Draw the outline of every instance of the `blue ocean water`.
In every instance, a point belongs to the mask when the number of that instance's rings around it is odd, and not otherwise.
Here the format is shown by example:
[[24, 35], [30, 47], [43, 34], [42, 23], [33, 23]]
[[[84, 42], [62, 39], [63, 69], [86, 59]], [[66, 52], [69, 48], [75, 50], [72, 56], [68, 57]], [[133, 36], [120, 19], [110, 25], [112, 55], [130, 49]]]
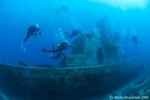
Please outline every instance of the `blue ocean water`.
[[[126, 54], [130, 59], [136, 59], [147, 67], [150, 65], [149, 59], [150, 59], [149, 53], [150, 49], [149, 42], [150, 34], [150, 9], [148, 0], [143, 0], [143, 2], [139, 0], [132, 0], [135, 2], [130, 3], [130, 0], [123, 0], [127, 2], [117, 2], [117, 0], [114, 0], [114, 3], [112, 3], [113, 0], [101, 0], [1, 0], [0, 3], [0, 60], [9, 64], [13, 64], [17, 65], [18, 61], [22, 61], [30, 65], [45, 64], [53, 64], [57, 67], [60, 67], [59, 63], [60, 59], [54, 60], [49, 58], [54, 55], [50, 53], [45, 53], [41, 52], [41, 48], [51, 48], [51, 44], [57, 45], [61, 42], [55, 38], [58, 33], [58, 28], [62, 28], [63, 31], [68, 32], [72, 31], [72, 30], [77, 28], [81, 30], [85, 33], [92, 32], [94, 27], [95, 23], [101, 19], [107, 16], [109, 17], [115, 30], [119, 31], [120, 35], [123, 36], [124, 34], [131, 33], [136, 34], [140, 42], [138, 50], [131, 44], [128, 45], [131, 51]], [[29, 26], [37, 24], [37, 22], [42, 32], [42, 36], [38, 36], [32, 37], [25, 43], [26, 52], [21, 51], [21, 47], [22, 41], [26, 35], [27, 29]], [[67, 12], [61, 12], [57, 14], [57, 9], [64, 5], [68, 7], [69, 11]], [[72, 41], [68, 39], [69, 42], [72, 43]], [[124, 45], [122, 42], [120, 45]]]
[[[134, 30], [140, 39], [142, 43], [143, 50], [149, 51], [148, 44], [149, 23], [149, 7], [143, 8], [145, 9], [131, 8], [124, 10], [117, 8], [109, 6], [106, 4], [95, 3], [87, 0], [83, 1], [71, 1], [63, 0], [59, 1], [55, 0], [56, 1], [39, 0], [35, 2], [36, 1], [27, 1], [29, 0], [20, 1], [14, 0], [16, 1], [11, 1], [7, 0], [7, 1], [2, 0], [1, 3], [0, 17], [1, 23], [1, 27], [0, 31], [1, 35], [0, 44], [1, 42], [0, 51], [1, 49], [0, 54], [1, 54], [0, 58], [1, 60], [5, 60], [10, 63], [15, 64], [17, 63], [17, 61], [22, 59], [31, 64], [40, 62], [43, 63], [49, 63], [49, 59], [47, 59], [47, 55], [42, 54], [39, 49], [43, 47], [50, 47], [50, 42], [54, 40], [53, 36], [54, 37], [56, 30], [57, 32], [58, 27], [62, 27], [64, 31], [69, 31], [75, 28], [76, 26], [80, 28], [84, 32], [91, 32], [93, 29], [94, 24], [100, 19], [106, 16], [109, 16], [115, 25], [116, 29], [119, 29], [122, 33], [126, 32], [130, 32]], [[20, 49], [21, 42], [24, 37], [25, 37], [27, 29], [29, 26], [34, 24], [38, 23], [40, 28], [41, 28], [43, 34], [42, 37], [37, 37], [30, 40], [26, 44], [27, 52], [25, 53], [21, 52]], [[67, 14], [63, 14], [57, 15], [56, 11], [61, 5], [65, 5], [69, 7], [70, 12], [67, 16]], [[76, 21], [76, 25], [75, 26], [72, 20]], [[38, 53], [38, 58], [37, 56]]]

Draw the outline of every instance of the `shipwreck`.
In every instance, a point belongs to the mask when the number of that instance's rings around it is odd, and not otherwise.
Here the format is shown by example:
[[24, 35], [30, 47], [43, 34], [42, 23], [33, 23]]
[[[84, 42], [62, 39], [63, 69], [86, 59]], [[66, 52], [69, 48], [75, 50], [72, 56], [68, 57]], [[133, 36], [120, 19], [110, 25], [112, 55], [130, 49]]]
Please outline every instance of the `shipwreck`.
[[27, 100], [50, 100], [54, 98], [54, 100], [59, 99], [59, 100], [63, 98], [68, 99], [83, 98], [95, 95], [104, 95], [111, 92], [125, 84], [137, 76], [141, 72], [143, 71], [143, 67], [139, 65], [125, 59], [120, 49], [119, 44], [119, 34], [112, 29], [106, 17], [97, 23], [93, 33], [83, 34], [77, 37], [74, 42], [74, 47], [72, 50], [72, 54], [64, 57], [64, 59], [62, 60], [60, 68], [49, 68], [43, 65], [37, 67], [33, 66], [22, 65], [22, 66], [18, 65], [14, 65], [1, 63], [0, 66], [0, 88], [5, 94], [9, 94], [9, 96], [15, 97], [15, 96], [19, 98], [23, 97]]

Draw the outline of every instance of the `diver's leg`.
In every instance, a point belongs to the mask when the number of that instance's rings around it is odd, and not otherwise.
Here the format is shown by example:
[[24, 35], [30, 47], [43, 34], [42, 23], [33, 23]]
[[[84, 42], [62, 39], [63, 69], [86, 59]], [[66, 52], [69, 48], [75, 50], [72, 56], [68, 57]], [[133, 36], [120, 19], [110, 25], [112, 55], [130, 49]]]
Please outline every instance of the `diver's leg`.
[[24, 52], [26, 52], [26, 49], [24, 45], [24, 42], [22, 40], [21, 46], [21, 50]]
[[55, 54], [56, 55], [51, 58], [53, 59], [57, 59], [61, 57], [62, 56], [62, 52], [59, 52]]
[[30, 38], [30, 37], [31, 36], [26, 36], [26, 38], [22, 41], [25, 42]]
[[26, 37], [23, 41], [22, 39], [21, 50], [24, 52], [26, 52], [26, 47], [25, 49], [24, 42], [26, 42], [30, 37], [31, 36], [26, 36]]

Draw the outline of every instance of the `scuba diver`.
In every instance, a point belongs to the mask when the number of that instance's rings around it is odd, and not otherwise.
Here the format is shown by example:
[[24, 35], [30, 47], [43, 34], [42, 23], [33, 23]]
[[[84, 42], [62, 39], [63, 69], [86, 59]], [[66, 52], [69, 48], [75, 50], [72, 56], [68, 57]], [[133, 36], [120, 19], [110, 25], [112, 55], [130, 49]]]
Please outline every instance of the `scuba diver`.
[[40, 50], [42, 50], [42, 52], [51, 52], [57, 54], [51, 58], [55, 59], [60, 58], [63, 54], [63, 50], [67, 49], [69, 47], [73, 47], [70, 45], [68, 44], [70, 43], [64, 42], [62, 43], [55, 49], [54, 45], [53, 47], [52, 45], [53, 49], [54, 50], [48, 50], [44, 48]]
[[28, 28], [26, 36], [24, 40], [22, 41], [25, 42], [32, 36], [42, 35], [41, 34], [41, 32], [39, 28], [38, 29], [38, 24], [37, 26], [33, 25]]
[[32, 36], [42, 35], [42, 34], [38, 26], [38, 23], [37, 25], [33, 25], [28, 28], [27, 31], [26, 37], [22, 40], [21, 49], [23, 52], [26, 52], [26, 47], [25, 49], [24, 43]]
[[65, 6], [61, 6], [61, 7], [57, 9], [57, 14], [58, 14], [62, 11], [68, 12], [68, 7], [64, 5]]
[[61, 52], [69, 47], [73, 47], [68, 44], [70, 43], [64, 42], [62, 43], [55, 49], [53, 45], [53, 50], [48, 50], [44, 48], [40, 50], [42, 50], [42, 52], [51, 52], [56, 53]]
[[131, 38], [132, 43], [133, 42], [137, 49], [138, 49], [138, 44], [140, 43], [137, 36], [136, 35], [132, 35]]
[[81, 31], [76, 29], [77, 30], [74, 30], [70, 33], [72, 34], [70, 34], [66, 37], [71, 38], [72, 38], [82, 33]]

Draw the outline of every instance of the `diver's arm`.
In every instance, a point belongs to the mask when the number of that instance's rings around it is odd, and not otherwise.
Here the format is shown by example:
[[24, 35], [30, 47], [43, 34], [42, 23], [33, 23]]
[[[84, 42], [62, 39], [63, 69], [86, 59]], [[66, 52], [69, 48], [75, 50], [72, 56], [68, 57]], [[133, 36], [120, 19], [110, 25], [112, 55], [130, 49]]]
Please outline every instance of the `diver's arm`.
[[42, 34], [39, 28], [38, 28], [34, 31], [29, 33], [34, 36], [41, 35], [42, 35]]
[[44, 48], [42, 48], [41, 51], [44, 52], [56, 52], [53, 50], [48, 50]]
[[41, 51], [44, 52], [48, 52], [50, 51], [44, 48], [42, 48]]

